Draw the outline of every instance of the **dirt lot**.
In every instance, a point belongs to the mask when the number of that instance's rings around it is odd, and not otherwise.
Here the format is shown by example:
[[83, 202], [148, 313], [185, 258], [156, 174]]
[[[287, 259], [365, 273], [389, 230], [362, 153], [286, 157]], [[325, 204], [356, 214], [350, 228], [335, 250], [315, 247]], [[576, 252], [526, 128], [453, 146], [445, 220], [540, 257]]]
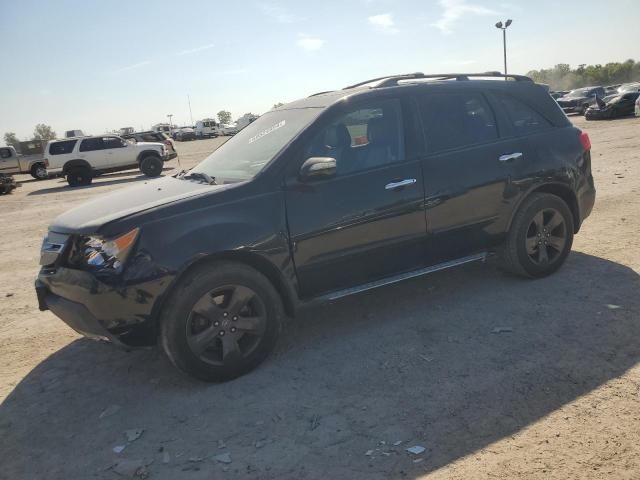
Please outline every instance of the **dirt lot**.
[[[23, 186], [11, 195], [0, 198], [0, 421], [0, 479], [117, 479], [145, 464], [140, 473], [154, 479], [307, 479], [444, 478], [640, 479], [640, 236], [640, 119], [588, 123], [575, 120], [591, 134], [598, 197], [595, 210], [577, 237], [568, 264], [557, 274], [542, 281], [524, 281], [502, 274], [490, 265], [473, 265], [356, 296], [304, 314], [288, 327], [276, 354], [254, 373], [224, 385], [206, 385], [181, 376], [155, 349], [127, 353], [79, 337], [49, 312], [38, 312], [32, 285], [37, 269], [41, 238], [53, 216], [89, 198], [145, 179], [136, 172], [103, 176], [88, 188], [71, 189], [60, 179], [37, 182], [22, 176]], [[178, 145], [183, 166], [193, 165], [215, 147], [219, 139]], [[127, 443], [125, 430], [143, 429], [140, 438]], [[404, 449], [418, 444], [427, 450], [413, 456]], [[513, 332], [491, 333], [495, 327], [509, 327]], [[112, 448], [125, 445], [121, 454]]]

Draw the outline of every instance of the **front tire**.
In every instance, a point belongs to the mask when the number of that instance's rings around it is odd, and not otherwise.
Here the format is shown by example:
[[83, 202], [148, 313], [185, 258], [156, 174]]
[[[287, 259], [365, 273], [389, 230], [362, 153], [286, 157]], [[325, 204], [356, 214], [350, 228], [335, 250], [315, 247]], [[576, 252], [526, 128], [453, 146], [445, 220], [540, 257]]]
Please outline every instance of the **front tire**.
[[249, 266], [230, 262], [219, 262], [197, 268], [179, 282], [167, 303], [160, 320], [161, 343], [165, 352], [173, 364], [182, 371], [200, 380], [218, 382], [234, 379], [256, 368], [273, 350], [280, 334], [283, 311], [281, 299], [268, 279]]
[[517, 275], [530, 278], [539, 278], [549, 275], [557, 270], [565, 261], [570, 252], [573, 240], [574, 228], [573, 216], [567, 204], [558, 196], [546, 193], [535, 193], [526, 199], [514, 217], [502, 254], [502, 267], [506, 270]]
[[31, 168], [30, 173], [32, 177], [38, 180], [43, 180], [48, 178], [48, 174], [45, 165], [42, 163], [35, 163]]
[[68, 183], [71, 187], [86, 186], [92, 183], [93, 176], [92, 172], [90, 168], [85, 166], [81, 166], [77, 167], [73, 167], [67, 174], [66, 177]]
[[160, 175], [162, 171], [163, 165], [162, 160], [158, 157], [154, 155], [150, 155], [142, 159], [140, 163], [140, 171], [148, 177], [156, 177]]

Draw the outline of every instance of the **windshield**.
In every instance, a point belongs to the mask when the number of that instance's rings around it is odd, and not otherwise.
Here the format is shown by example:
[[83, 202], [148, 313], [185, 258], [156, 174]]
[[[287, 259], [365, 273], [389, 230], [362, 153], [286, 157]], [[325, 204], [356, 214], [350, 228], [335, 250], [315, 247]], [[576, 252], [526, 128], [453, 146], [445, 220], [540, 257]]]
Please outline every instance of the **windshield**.
[[193, 173], [202, 172], [216, 179], [217, 183], [243, 181], [251, 179], [256, 175], [304, 128], [322, 112], [322, 108], [306, 108], [302, 109], [279, 110], [266, 113], [243, 129], [209, 156], [202, 162], [192, 169]]

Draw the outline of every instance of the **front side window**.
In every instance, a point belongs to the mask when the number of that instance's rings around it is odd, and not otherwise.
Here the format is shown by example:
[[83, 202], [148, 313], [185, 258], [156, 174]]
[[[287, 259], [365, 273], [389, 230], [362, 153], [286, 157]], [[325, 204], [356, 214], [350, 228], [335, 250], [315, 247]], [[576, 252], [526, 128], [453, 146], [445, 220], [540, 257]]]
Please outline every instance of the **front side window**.
[[192, 173], [205, 173], [211, 177], [215, 178], [217, 183], [227, 182], [231, 183], [249, 180], [259, 173], [273, 159], [305, 128], [321, 114], [323, 108], [298, 108], [268, 112], [260, 117], [216, 150], [202, 162], [192, 169]]
[[72, 152], [78, 140], [69, 140], [67, 141], [63, 141], [52, 143], [49, 148], [49, 154], [53, 155], [68, 154]]
[[0, 158], [4, 159], [9, 158], [12, 156], [12, 153], [10, 149], [6, 148], [1, 148], [0, 151]]
[[93, 151], [102, 149], [102, 138], [97, 137], [95, 138], [88, 138], [83, 140], [80, 146], [79, 150], [80, 152]]
[[432, 153], [474, 145], [487, 143], [497, 140], [498, 134], [495, 118], [493, 112], [482, 95], [473, 92], [463, 93], [441, 93], [428, 95], [420, 99], [419, 104], [428, 152]]
[[125, 144], [120, 138], [116, 137], [105, 137], [103, 138], [102, 139], [102, 148], [105, 149], [121, 148], [125, 146]]
[[510, 95], [504, 94], [498, 94], [499, 102], [506, 112], [516, 134], [520, 135], [536, 133], [551, 128], [550, 122], [528, 105]]
[[304, 155], [305, 159], [312, 157], [330, 157], [336, 160], [336, 175], [344, 175], [398, 162], [404, 160], [404, 145], [402, 131], [401, 110], [399, 102], [386, 100], [366, 107], [361, 107], [340, 115], [317, 133], [309, 145], [305, 148]]

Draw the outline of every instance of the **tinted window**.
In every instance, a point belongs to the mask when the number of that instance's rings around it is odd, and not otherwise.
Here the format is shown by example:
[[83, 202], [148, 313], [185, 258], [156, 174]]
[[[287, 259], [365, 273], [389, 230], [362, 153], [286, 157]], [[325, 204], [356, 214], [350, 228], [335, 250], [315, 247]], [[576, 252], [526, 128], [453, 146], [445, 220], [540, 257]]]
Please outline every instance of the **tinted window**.
[[6, 148], [1, 148], [0, 151], [0, 158], [4, 159], [9, 158], [12, 156], [12, 153], [10, 149]]
[[67, 140], [69, 141], [64, 141], [52, 143], [49, 148], [49, 154], [53, 155], [68, 154], [72, 152], [78, 140]]
[[102, 149], [122, 148], [124, 145], [121, 139], [116, 137], [106, 137], [102, 138]]
[[471, 93], [433, 94], [421, 99], [419, 103], [428, 151], [435, 152], [490, 142], [498, 139], [498, 134], [494, 115], [486, 101], [480, 94]]
[[500, 103], [506, 112], [509, 119], [514, 128], [514, 131], [519, 135], [534, 133], [548, 129], [552, 126], [547, 120], [529, 106], [517, 99], [509, 95], [499, 93], [498, 98]]
[[83, 140], [78, 151], [82, 152], [89, 151], [93, 151], [102, 149], [102, 138], [88, 138]]
[[401, 161], [404, 159], [404, 145], [402, 133], [401, 108], [397, 101], [383, 101], [365, 108], [360, 108], [340, 115], [314, 136], [312, 141], [305, 149], [303, 158], [318, 157], [331, 157], [336, 159], [336, 170], [338, 175], [347, 174]]

